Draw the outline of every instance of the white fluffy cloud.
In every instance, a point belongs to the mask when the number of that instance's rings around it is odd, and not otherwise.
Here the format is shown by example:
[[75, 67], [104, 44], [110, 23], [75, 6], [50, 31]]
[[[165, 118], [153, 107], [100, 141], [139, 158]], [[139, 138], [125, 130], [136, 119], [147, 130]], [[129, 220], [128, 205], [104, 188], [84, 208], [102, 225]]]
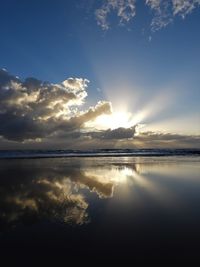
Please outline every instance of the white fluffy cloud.
[[85, 111], [80, 111], [79, 106], [83, 104], [87, 95], [86, 89], [89, 81], [81, 78], [70, 78], [59, 84], [54, 84], [40, 81], [34, 78], [28, 78], [24, 81], [22, 81], [18, 78], [9, 74], [6, 70], [0, 70], [0, 136], [6, 139], [20, 141], [30, 139], [43, 138], [64, 133], [70, 133], [83, 128], [85, 123], [94, 119], [101, 114], [107, 114], [111, 113], [111, 102], [99, 101], [96, 106], [92, 107]]
[[[175, 16], [180, 16], [184, 18], [196, 8], [200, 6], [200, 0], [144, 0], [144, 3], [151, 9], [153, 16], [150, 27], [152, 31], [156, 31], [162, 28], [167, 26], [168, 24], [172, 22]], [[95, 14], [96, 16], [97, 24], [104, 30], [108, 30], [110, 27], [108, 16], [113, 12], [115, 12], [119, 18], [119, 23], [122, 25], [129, 22], [135, 17], [136, 13], [136, 8], [137, 0], [102, 0], [102, 6], [96, 10]]]
[[17, 77], [9, 74], [6, 70], [0, 70], [0, 139], [21, 142], [40, 142], [49, 141], [54, 143], [59, 140], [65, 143], [77, 139], [81, 142], [86, 139], [101, 140], [120, 140], [133, 138], [135, 131], [135, 127], [127, 128], [120, 128], [112, 130], [108, 129], [101, 131], [96, 131], [87, 127], [86, 123], [94, 120], [103, 114], [111, 114], [112, 107], [110, 102], [100, 101], [94, 106], [85, 111], [80, 110], [81, 106], [85, 101], [87, 94], [86, 89], [89, 82], [87, 79], [77, 78], [70, 78], [59, 84], [55, 84], [47, 82], [43, 82], [33, 78], [28, 78], [23, 81]]

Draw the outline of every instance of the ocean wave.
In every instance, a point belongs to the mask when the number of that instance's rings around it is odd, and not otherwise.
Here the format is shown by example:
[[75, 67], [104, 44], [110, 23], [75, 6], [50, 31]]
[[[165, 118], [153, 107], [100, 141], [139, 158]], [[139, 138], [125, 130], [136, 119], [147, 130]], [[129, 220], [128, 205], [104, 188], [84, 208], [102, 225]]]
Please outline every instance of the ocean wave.
[[100, 149], [96, 150], [11, 150], [0, 150], [0, 159], [4, 159], [27, 158], [48, 158], [81, 157], [118, 157], [120, 156], [135, 157], [139, 156], [144, 157], [153, 156], [157, 157], [162, 156], [200, 156], [200, 149]]

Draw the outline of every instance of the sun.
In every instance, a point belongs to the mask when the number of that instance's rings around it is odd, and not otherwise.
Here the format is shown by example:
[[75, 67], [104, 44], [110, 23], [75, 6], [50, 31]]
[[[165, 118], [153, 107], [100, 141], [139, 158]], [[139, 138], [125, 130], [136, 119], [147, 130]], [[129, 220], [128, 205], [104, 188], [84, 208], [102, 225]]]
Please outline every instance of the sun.
[[91, 126], [98, 129], [111, 129], [111, 130], [122, 127], [125, 128], [129, 128], [141, 122], [144, 116], [143, 112], [138, 112], [137, 114], [133, 115], [132, 113], [125, 111], [121, 110], [123, 111], [118, 111], [114, 112], [113, 110], [112, 114], [106, 115], [102, 115], [96, 118], [95, 121], [93, 121]]
[[102, 128], [108, 128], [113, 129], [121, 127], [127, 128], [131, 127], [131, 114], [130, 114], [126, 112], [120, 111], [122, 112], [114, 112], [110, 115], [103, 115], [99, 117], [96, 119], [96, 123]]

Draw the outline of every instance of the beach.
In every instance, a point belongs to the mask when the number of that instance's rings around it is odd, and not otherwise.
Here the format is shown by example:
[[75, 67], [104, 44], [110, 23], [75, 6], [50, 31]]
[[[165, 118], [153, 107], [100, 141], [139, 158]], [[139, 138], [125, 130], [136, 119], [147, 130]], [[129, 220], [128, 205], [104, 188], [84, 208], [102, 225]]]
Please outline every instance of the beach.
[[200, 232], [199, 228], [200, 222], [199, 204], [200, 200], [200, 156], [125, 157], [120, 156], [116, 157], [78, 157], [56, 158], [0, 159], [0, 201], [1, 205], [0, 222], [0, 242], [4, 255], [11, 254], [16, 254], [20, 251], [26, 255], [34, 251], [35, 255], [40, 254], [44, 255], [50, 252], [54, 255], [65, 253], [67, 258], [71, 259], [78, 256], [83, 257], [99, 256], [99, 261], [120, 261], [133, 260], [157, 261], [161, 258], [167, 261], [193, 259], [198, 258]]

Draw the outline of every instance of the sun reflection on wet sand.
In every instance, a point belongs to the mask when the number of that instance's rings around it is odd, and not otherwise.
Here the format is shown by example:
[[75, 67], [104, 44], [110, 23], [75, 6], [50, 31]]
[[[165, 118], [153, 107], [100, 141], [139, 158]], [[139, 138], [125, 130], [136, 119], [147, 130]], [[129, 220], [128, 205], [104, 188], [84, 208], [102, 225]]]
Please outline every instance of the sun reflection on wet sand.
[[[4, 225], [15, 225], [23, 221], [27, 216], [39, 220], [44, 219], [61, 221], [67, 223], [80, 225], [90, 222], [90, 215], [88, 212], [88, 208], [91, 204], [88, 197], [92, 194], [96, 196], [101, 202], [101, 199], [111, 199], [121, 201], [125, 198], [132, 206], [136, 205], [135, 199], [142, 202], [144, 194], [148, 195], [157, 201], [160, 205], [173, 207], [180, 204], [180, 197], [175, 192], [176, 190], [169, 184], [171, 177], [175, 177], [174, 181], [180, 180], [183, 173], [189, 168], [191, 173], [191, 163], [179, 166], [173, 163], [157, 163], [136, 162], [139, 160], [127, 159], [123, 158], [119, 159], [107, 159], [104, 160], [100, 159], [73, 159], [75, 160], [67, 159], [54, 159], [34, 160], [30, 163], [28, 160], [4, 161], [0, 166], [1, 177], [5, 177], [1, 181], [1, 193], [0, 198], [3, 211], [0, 216], [0, 220], [4, 222]], [[194, 178], [199, 170], [199, 166], [194, 163], [195, 169]], [[200, 180], [195, 178], [193, 179], [198, 182]]]

